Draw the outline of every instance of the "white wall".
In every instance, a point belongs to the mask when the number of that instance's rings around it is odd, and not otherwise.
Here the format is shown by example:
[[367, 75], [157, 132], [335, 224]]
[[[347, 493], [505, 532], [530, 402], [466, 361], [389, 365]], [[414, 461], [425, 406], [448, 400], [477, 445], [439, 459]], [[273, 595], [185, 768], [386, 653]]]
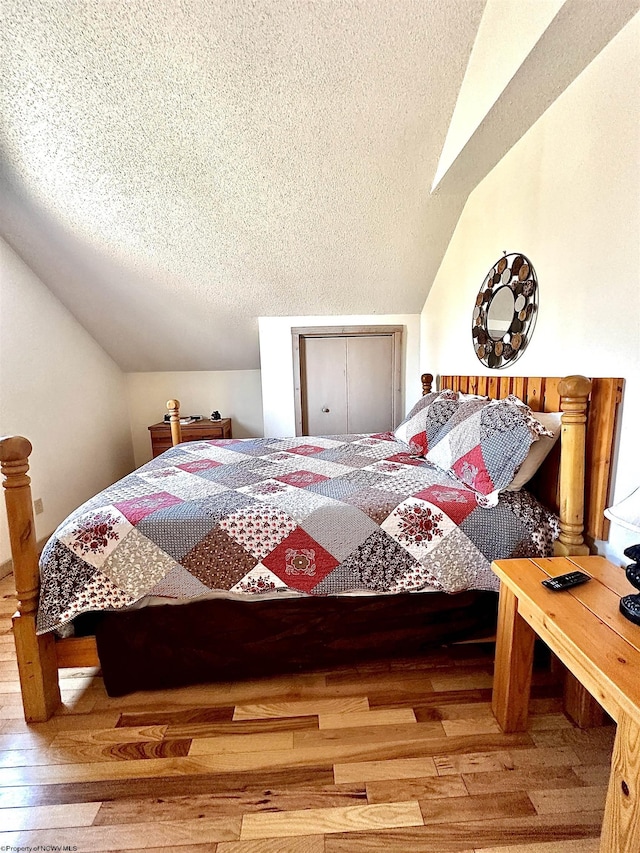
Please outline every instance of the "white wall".
[[[422, 313], [421, 336], [421, 367], [446, 373], [492, 373], [476, 359], [471, 342], [471, 311], [485, 274], [503, 250], [522, 252], [531, 258], [539, 278], [539, 316], [530, 346], [517, 363], [503, 372], [515, 375], [562, 375], [578, 373], [594, 376], [623, 376], [626, 382], [613, 498], [619, 500], [640, 484], [640, 457], [637, 438], [640, 419], [640, 83], [639, 72], [640, 18], [638, 14], [492, 171], [469, 197]], [[612, 525], [609, 545], [602, 549], [617, 561], [630, 536]]]
[[293, 317], [259, 317], [260, 350], [264, 427], [264, 435], [270, 437], [295, 435], [293, 353], [291, 329], [297, 327], [356, 325], [404, 325], [403, 344], [403, 381], [402, 386], [405, 390], [404, 411], [410, 409], [421, 394], [419, 364], [420, 314], [400, 315], [303, 316]]
[[151, 446], [148, 426], [161, 421], [166, 413], [166, 401], [174, 398], [180, 401], [182, 415], [199, 414], [208, 418], [213, 410], [218, 410], [223, 418], [232, 418], [232, 435], [237, 438], [259, 436], [263, 434], [260, 370], [239, 370], [233, 371], [167, 372], [129, 373], [126, 378], [136, 468], [151, 458]]
[[[131, 470], [133, 462], [124, 375], [117, 366], [6, 243], [0, 239], [0, 435], [22, 434], [32, 442], [31, 469], [33, 497], [43, 499], [44, 512], [36, 517], [36, 536], [41, 538], [51, 533], [60, 521], [81, 503]], [[3, 498], [0, 513], [0, 564], [10, 557]]]

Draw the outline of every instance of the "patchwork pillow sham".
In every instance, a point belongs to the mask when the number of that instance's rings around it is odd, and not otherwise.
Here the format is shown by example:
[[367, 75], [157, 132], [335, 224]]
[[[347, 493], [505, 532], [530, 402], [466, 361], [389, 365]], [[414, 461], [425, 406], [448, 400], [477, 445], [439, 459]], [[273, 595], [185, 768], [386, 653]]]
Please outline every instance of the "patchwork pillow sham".
[[513, 480], [516, 472], [525, 460], [532, 444], [542, 436], [551, 436], [552, 432], [536, 419], [530, 408], [515, 396], [511, 395], [503, 400], [471, 399], [460, 402], [455, 412], [434, 437], [425, 458], [428, 462], [447, 472], [476, 492], [478, 502], [488, 506], [497, 504], [499, 492], [506, 489]]
[[414, 406], [405, 419], [394, 431], [395, 438], [408, 446], [411, 454], [418, 456], [424, 456], [433, 445], [436, 436], [456, 412], [464, 396], [457, 392], [446, 389], [439, 392], [433, 392], [423, 396]]

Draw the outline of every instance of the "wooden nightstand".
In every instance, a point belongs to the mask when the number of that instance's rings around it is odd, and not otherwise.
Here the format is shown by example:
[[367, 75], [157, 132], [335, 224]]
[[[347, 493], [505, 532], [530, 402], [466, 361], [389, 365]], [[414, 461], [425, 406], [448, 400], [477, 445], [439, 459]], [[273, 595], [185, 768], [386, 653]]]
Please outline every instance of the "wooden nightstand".
[[[492, 567], [501, 581], [492, 708], [498, 722], [505, 733], [526, 730], [535, 636], [539, 636], [560, 659], [568, 669], [618, 723], [600, 847], [600, 853], [629, 853], [640, 849], [640, 629], [619, 613], [619, 597], [632, 591], [623, 571], [599, 556], [542, 559], [513, 559], [494, 562]], [[551, 592], [541, 585], [541, 580], [578, 569], [591, 575], [591, 581], [563, 592]]]
[[[181, 426], [182, 442], [218, 439], [227, 439], [232, 437], [231, 424], [231, 419], [226, 418], [216, 421], [205, 419]], [[166, 422], [160, 422], [148, 427], [151, 436], [152, 452], [154, 458], [172, 446], [170, 424]]]

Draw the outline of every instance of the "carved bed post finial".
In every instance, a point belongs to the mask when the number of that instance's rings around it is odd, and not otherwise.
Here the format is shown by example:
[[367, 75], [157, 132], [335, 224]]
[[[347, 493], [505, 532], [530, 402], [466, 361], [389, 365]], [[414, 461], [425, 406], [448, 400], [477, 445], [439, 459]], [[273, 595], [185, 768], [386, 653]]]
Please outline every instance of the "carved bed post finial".
[[28, 458], [33, 447], [26, 438], [14, 436], [0, 438], [0, 465], [2, 473], [18, 608], [13, 618], [13, 628], [25, 718], [27, 722], [46, 721], [60, 703], [55, 642], [52, 634], [36, 636], [36, 615], [39, 593], [39, 579], [38, 558], [30, 483]]
[[421, 375], [422, 388], [422, 392], [423, 396], [430, 393], [432, 389], [433, 377], [432, 373], [425, 373]]
[[555, 544], [555, 554], [562, 556], [589, 554], [589, 547], [584, 543], [585, 471], [586, 416], [591, 383], [585, 376], [568, 376], [561, 380], [558, 386], [562, 416], [560, 480], [560, 532], [559, 539]]
[[167, 403], [167, 408], [170, 413], [170, 423], [172, 444], [174, 446], [182, 442], [180, 419], [180, 411], [179, 413], [180, 403], [178, 400], [169, 400]]

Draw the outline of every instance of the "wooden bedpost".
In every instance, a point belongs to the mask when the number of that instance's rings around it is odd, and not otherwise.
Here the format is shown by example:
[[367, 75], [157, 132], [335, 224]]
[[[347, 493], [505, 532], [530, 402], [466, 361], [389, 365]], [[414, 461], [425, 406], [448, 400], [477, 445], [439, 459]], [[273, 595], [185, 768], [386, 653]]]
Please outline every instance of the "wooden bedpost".
[[[554, 544], [554, 552], [557, 556], [588, 555], [590, 550], [583, 539], [585, 500], [585, 466], [587, 405], [592, 383], [585, 377], [577, 375], [564, 378], [558, 384], [562, 414], [560, 478], [560, 537]], [[567, 669], [564, 679], [564, 711], [581, 728], [603, 725], [604, 713], [601, 706], [575, 677]]]
[[421, 375], [422, 391], [423, 396], [430, 393], [432, 389], [433, 375], [429, 373], [425, 373]]
[[170, 423], [172, 444], [174, 446], [182, 442], [180, 419], [180, 411], [179, 413], [180, 403], [178, 400], [169, 400], [167, 403], [167, 408], [170, 413]]
[[15, 436], [0, 438], [0, 461], [3, 479], [18, 609], [13, 618], [13, 628], [25, 720], [29, 722], [47, 721], [61, 701], [54, 634], [36, 635], [36, 615], [39, 593], [39, 572], [30, 483], [28, 458], [33, 447], [26, 438]]
[[591, 389], [591, 382], [585, 376], [568, 376], [561, 380], [558, 386], [562, 416], [560, 480], [560, 530], [559, 539], [555, 544], [556, 556], [589, 555], [589, 549], [583, 539], [585, 499], [585, 461], [586, 417], [588, 397]]

